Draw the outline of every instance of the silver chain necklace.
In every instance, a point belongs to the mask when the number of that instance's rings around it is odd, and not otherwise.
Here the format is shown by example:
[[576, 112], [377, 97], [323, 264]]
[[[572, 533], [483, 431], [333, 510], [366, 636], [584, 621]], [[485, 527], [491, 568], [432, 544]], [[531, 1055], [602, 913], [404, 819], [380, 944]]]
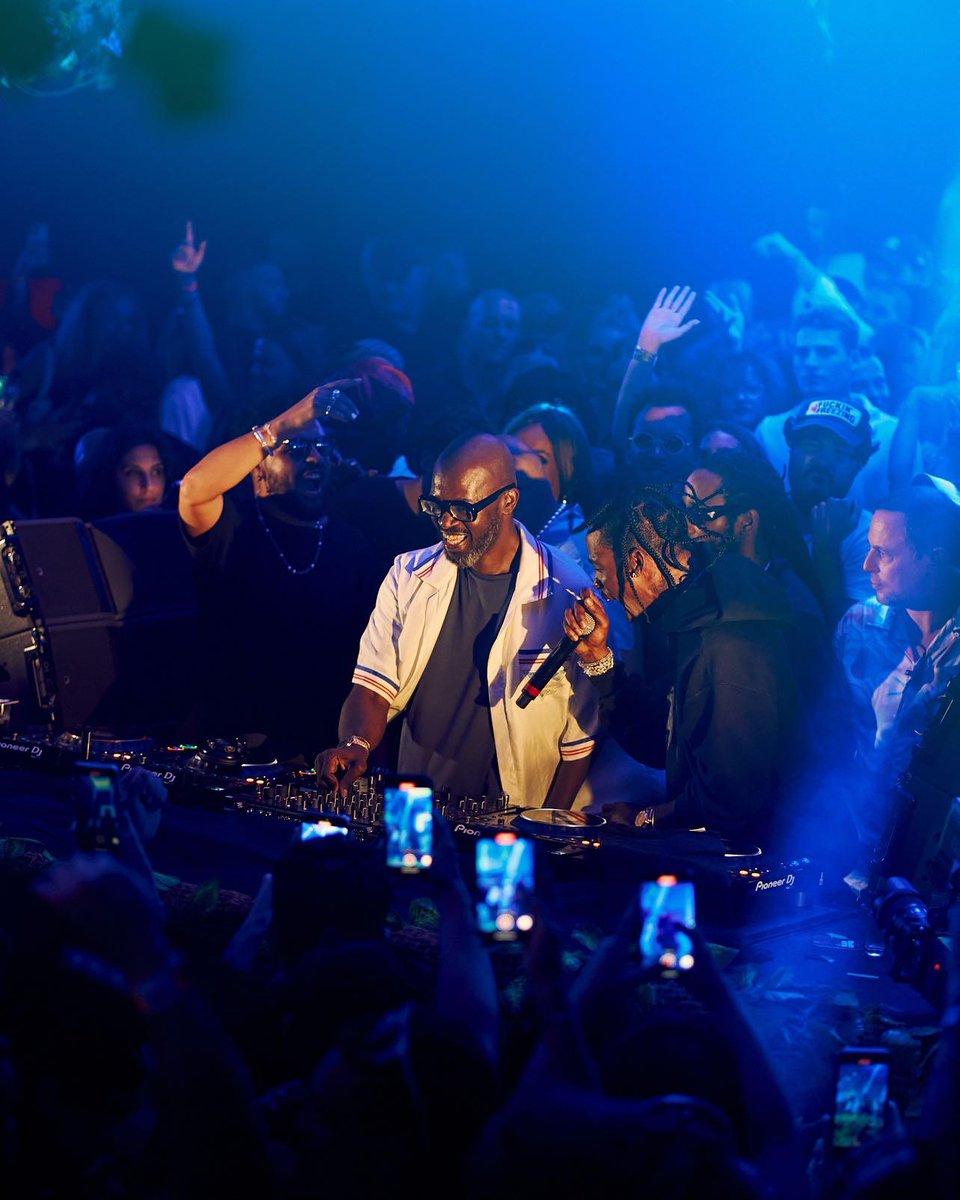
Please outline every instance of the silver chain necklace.
[[326, 515], [313, 524], [317, 532], [317, 545], [311, 562], [306, 566], [299, 568], [295, 567], [290, 563], [270, 528], [263, 513], [260, 503], [255, 503], [258, 520], [264, 532], [269, 539], [287, 572], [295, 576], [304, 576], [312, 572], [317, 566], [323, 544], [324, 529], [327, 522]]

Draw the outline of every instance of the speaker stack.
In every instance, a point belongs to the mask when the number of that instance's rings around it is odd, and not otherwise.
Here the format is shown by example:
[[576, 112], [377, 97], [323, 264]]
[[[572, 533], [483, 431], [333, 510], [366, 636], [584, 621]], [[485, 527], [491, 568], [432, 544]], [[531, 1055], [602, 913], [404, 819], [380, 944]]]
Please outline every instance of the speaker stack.
[[17, 701], [11, 712], [16, 727], [43, 725], [57, 730], [102, 725], [121, 733], [174, 730], [190, 706], [196, 650], [196, 600], [190, 562], [173, 513], [156, 512], [105, 519], [94, 526], [72, 518], [1, 523], [0, 528], [0, 698]]

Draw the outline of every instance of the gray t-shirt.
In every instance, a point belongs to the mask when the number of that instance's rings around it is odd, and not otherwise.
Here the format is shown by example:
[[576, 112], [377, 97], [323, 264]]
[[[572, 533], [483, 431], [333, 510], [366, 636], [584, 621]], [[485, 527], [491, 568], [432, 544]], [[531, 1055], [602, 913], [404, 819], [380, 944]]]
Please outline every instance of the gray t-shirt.
[[471, 569], [459, 569], [454, 593], [433, 653], [406, 711], [399, 753], [400, 771], [431, 776], [435, 789], [448, 788], [459, 794], [495, 794], [499, 785], [487, 682], [488, 659], [506, 613], [515, 586], [520, 555], [519, 549], [508, 573], [485, 576]]

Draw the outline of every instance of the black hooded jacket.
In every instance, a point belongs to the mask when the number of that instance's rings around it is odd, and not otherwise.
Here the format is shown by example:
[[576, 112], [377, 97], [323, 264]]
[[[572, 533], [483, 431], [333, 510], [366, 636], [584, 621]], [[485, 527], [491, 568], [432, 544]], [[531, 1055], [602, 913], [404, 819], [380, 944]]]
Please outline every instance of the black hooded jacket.
[[805, 720], [787, 647], [793, 617], [788, 599], [775, 579], [744, 557], [727, 553], [709, 568], [658, 599], [647, 615], [670, 639], [672, 678], [657, 690], [630, 678], [619, 662], [610, 673], [596, 678], [602, 711], [614, 736], [635, 759], [666, 769], [667, 799], [675, 807], [665, 823], [691, 829], [704, 826], [731, 838], [750, 838], [765, 846], [773, 827], [786, 815], [784, 808], [802, 751]]

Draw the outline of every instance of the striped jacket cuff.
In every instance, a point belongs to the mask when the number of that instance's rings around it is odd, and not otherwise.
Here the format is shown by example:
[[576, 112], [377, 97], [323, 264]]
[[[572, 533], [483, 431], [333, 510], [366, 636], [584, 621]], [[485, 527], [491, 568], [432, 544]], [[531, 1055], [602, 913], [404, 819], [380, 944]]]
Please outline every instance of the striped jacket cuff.
[[560, 744], [560, 750], [561, 758], [565, 761], [570, 761], [589, 756], [595, 747], [595, 738], [588, 737]]
[[397, 696], [399, 689], [399, 684], [380, 672], [358, 663], [354, 670], [352, 678], [353, 683], [367, 688], [382, 696], [392, 702]]

